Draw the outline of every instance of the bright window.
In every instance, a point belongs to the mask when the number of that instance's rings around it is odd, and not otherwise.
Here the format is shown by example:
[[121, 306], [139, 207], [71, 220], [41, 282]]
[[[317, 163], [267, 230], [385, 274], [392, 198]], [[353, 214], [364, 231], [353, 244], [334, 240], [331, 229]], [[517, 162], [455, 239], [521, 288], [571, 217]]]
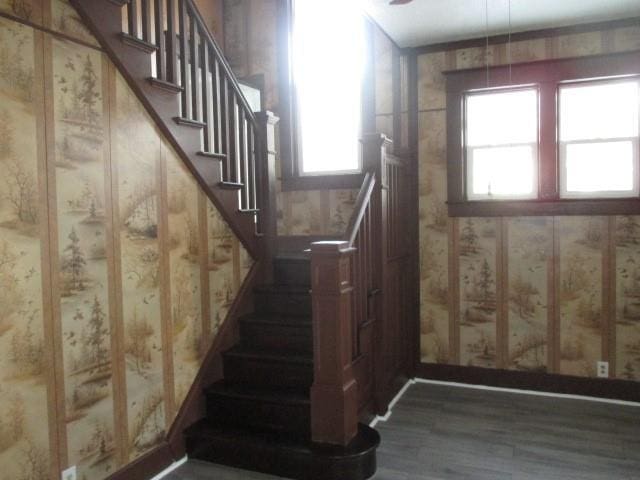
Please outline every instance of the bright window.
[[293, 74], [297, 97], [297, 127], [299, 138], [299, 170], [301, 175], [312, 175], [355, 172], [360, 169], [359, 143], [361, 110], [361, 87], [365, 62], [364, 21], [360, 1], [329, 0], [293, 0]]
[[471, 200], [528, 199], [537, 197], [538, 135], [538, 90], [534, 88], [520, 88], [501, 91], [493, 90], [469, 93], [465, 97], [465, 151], [467, 162], [467, 197]]
[[607, 197], [632, 197], [638, 195], [638, 146], [640, 99], [640, 82], [636, 80], [613, 80], [604, 82], [577, 83], [559, 86], [559, 144], [561, 189], [560, 193], [562, 198]]

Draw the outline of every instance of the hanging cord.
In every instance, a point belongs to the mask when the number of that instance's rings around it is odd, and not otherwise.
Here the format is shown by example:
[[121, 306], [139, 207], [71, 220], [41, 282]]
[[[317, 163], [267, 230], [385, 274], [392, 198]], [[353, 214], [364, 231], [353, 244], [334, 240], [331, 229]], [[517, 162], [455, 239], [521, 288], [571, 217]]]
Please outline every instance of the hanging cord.
[[489, 72], [489, 21], [488, 4], [488, 0], [485, 0], [485, 35], [486, 39], [485, 50], [485, 55], [486, 77], [486, 87], [488, 88], [490, 83]]
[[511, 0], [508, 0], [508, 29], [509, 27], [508, 34], [507, 53], [507, 57], [509, 68], [509, 84], [512, 85], [512, 46], [511, 42], [512, 30], [511, 4]]

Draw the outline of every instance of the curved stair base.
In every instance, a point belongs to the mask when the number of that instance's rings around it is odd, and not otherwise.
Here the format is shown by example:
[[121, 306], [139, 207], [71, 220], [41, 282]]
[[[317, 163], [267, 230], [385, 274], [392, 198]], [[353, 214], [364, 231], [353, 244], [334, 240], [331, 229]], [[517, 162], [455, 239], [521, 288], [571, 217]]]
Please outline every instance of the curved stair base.
[[373, 476], [376, 470], [376, 449], [380, 442], [379, 434], [373, 429], [360, 423], [358, 434], [347, 447], [342, 447], [331, 445], [314, 444], [308, 441], [295, 441], [290, 436], [269, 432], [219, 427], [205, 418], [189, 428], [185, 433], [187, 450], [189, 458], [196, 459], [293, 479], [306, 480], [364, 480]]

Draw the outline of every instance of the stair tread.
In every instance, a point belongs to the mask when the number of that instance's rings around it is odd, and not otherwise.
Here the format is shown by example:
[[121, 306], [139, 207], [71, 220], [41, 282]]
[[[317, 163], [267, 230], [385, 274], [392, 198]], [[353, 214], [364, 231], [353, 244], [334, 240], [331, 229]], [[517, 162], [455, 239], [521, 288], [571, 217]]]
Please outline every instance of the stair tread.
[[292, 252], [280, 253], [275, 256], [274, 260], [275, 262], [280, 261], [284, 261], [289, 262], [294, 261], [304, 263], [310, 263], [310, 257], [309, 252], [303, 252]]
[[211, 395], [224, 396], [237, 399], [246, 399], [265, 402], [289, 405], [310, 405], [309, 395], [308, 391], [297, 389], [289, 389], [273, 387], [257, 386], [253, 386], [231, 383], [221, 380], [205, 388], [206, 395]]
[[311, 327], [312, 323], [312, 318], [308, 315], [294, 315], [288, 314], [266, 313], [255, 312], [255, 313], [248, 314], [240, 318], [240, 322], [246, 323], [270, 325], [276, 325], [302, 327]]
[[313, 359], [311, 355], [302, 355], [298, 352], [293, 351], [271, 350], [258, 348], [239, 344], [226, 351], [223, 355], [227, 356], [240, 357], [252, 359], [269, 360], [284, 363], [290, 363], [313, 366]]
[[369, 427], [359, 423], [359, 433], [348, 446], [344, 446], [314, 443], [291, 435], [285, 432], [254, 430], [248, 427], [237, 427], [217, 425], [213, 420], [204, 418], [190, 426], [184, 433], [189, 437], [198, 437], [204, 440], [208, 437], [228, 439], [232, 443], [238, 444], [240, 441], [256, 445], [259, 449], [272, 450], [283, 448], [298, 451], [302, 453], [306, 452], [324, 457], [331, 457], [338, 456], [342, 458], [360, 456], [366, 451], [377, 448], [381, 439], [377, 432]]
[[259, 285], [254, 288], [254, 291], [261, 293], [272, 293], [295, 294], [310, 294], [310, 287], [307, 285], [300, 285], [278, 284], [270, 284], [268, 285]]

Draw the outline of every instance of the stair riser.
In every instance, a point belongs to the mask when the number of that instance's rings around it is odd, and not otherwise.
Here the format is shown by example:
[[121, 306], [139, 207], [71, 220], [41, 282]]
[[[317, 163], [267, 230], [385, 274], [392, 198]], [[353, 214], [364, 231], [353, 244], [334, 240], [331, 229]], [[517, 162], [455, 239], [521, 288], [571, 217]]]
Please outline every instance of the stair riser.
[[281, 350], [303, 353], [312, 353], [313, 347], [311, 325], [304, 327], [295, 327], [284, 325], [277, 325], [246, 323], [241, 323], [240, 330], [243, 344], [260, 349]]
[[233, 383], [256, 386], [266, 386], [292, 388], [310, 388], [313, 380], [313, 373], [311, 365], [288, 363], [274, 362], [263, 359], [257, 359], [224, 355], [223, 366], [224, 364], [224, 378]]
[[189, 435], [186, 438], [186, 446], [189, 458], [201, 460], [293, 479], [306, 480], [337, 480], [341, 479], [356, 480], [364, 480], [373, 476], [376, 470], [375, 449], [357, 456], [342, 458], [322, 457], [297, 448], [280, 448], [265, 442], [249, 442], [242, 439], [231, 441], [227, 438], [193, 436]]
[[281, 293], [277, 292], [256, 292], [255, 297], [256, 311], [263, 313], [270, 313], [288, 315], [311, 316], [311, 297], [309, 294], [295, 293], [294, 294], [285, 292]]
[[311, 278], [309, 261], [287, 260], [280, 260], [276, 259], [274, 262], [274, 276], [276, 284], [291, 285], [310, 285]]
[[310, 405], [298, 404], [292, 405], [263, 401], [256, 399], [246, 399], [208, 393], [207, 398], [207, 418], [221, 425], [242, 426], [254, 429], [284, 432], [294, 435], [299, 438], [308, 438], [310, 434]]

